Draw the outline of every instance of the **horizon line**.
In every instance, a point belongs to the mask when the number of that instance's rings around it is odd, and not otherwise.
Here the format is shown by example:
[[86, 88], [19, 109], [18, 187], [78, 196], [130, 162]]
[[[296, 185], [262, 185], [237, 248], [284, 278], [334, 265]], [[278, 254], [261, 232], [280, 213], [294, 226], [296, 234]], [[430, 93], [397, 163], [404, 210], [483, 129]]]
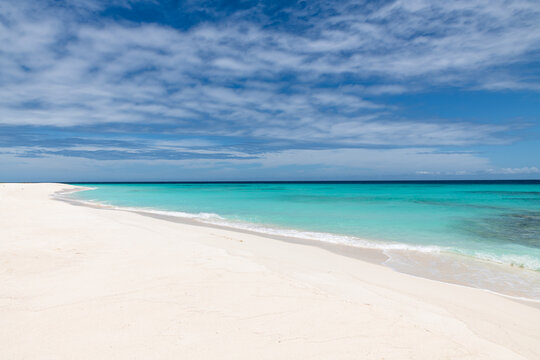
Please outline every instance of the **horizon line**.
[[[191, 180], [187, 181], [183, 180], [143, 181], [60, 181], [22, 181], [19, 183], [51, 183], [74, 184], [83, 184], [87, 183], [100, 184], [194, 184], [192, 183], [208, 184], [261, 183], [540, 183], [540, 179], [462, 179], [418, 180], [413, 180], [401, 179], [399, 180], [215, 180], [211, 181], [201, 180]], [[0, 182], [1, 183], [18, 183], [16, 182]]]

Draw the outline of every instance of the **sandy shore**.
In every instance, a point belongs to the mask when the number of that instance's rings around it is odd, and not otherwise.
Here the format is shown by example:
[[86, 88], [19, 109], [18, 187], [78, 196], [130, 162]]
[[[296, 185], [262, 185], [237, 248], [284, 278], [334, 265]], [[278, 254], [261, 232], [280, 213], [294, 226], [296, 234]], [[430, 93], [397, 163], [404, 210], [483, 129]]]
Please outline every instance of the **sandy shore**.
[[384, 267], [337, 254], [315, 247], [289, 243], [234, 231], [176, 223], [128, 212], [82, 207], [51, 199], [51, 194], [71, 186], [59, 184], [0, 184], [0, 358], [6, 359], [390, 359], [540, 359], [540, 309], [480, 290], [413, 277]]

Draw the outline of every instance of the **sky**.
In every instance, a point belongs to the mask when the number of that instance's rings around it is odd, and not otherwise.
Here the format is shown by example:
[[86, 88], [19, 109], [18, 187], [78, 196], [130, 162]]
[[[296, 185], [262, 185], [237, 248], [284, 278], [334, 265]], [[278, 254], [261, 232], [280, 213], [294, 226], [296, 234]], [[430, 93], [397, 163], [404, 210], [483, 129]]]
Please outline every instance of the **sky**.
[[156, 181], [333, 180], [540, 179], [540, 1], [519, 0], [294, 1], [112, 0], [1, 0], [0, 11], [0, 181]]

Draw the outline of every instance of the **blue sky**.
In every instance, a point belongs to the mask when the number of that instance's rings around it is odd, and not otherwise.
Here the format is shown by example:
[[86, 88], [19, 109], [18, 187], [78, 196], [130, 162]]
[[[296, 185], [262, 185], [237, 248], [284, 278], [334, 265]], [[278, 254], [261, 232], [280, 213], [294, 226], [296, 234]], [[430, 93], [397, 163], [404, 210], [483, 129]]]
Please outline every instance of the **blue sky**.
[[536, 1], [418, 1], [179, 1], [2, 0], [0, 8], [0, 181], [298, 180], [455, 179], [540, 178], [540, 3]]

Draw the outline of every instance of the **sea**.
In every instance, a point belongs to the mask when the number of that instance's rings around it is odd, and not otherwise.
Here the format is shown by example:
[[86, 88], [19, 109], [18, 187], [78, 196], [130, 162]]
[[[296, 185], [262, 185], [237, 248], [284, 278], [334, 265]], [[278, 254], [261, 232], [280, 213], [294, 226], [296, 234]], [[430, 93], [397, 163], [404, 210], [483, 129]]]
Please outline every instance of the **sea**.
[[394, 182], [263, 182], [173, 183], [75, 183], [88, 189], [68, 194], [71, 200], [150, 215], [159, 215], [230, 228], [322, 244], [334, 244], [357, 253], [359, 249], [378, 250], [386, 256], [382, 264], [398, 271], [460, 285], [476, 287], [526, 301], [540, 301], [540, 181], [398, 181]]

